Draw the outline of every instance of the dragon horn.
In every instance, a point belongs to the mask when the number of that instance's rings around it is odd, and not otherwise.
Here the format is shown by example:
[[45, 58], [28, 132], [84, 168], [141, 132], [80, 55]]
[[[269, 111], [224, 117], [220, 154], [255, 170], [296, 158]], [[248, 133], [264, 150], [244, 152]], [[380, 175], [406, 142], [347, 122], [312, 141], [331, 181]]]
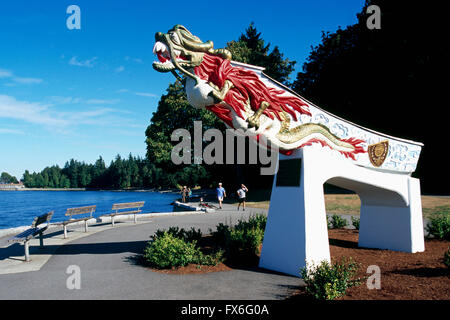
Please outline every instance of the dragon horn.
[[218, 55], [225, 59], [231, 60], [232, 56], [231, 52], [226, 49], [213, 49], [214, 43], [210, 40], [203, 43], [199, 38], [191, 34], [184, 26], [180, 25], [176, 25], [173, 29], [178, 32], [182, 35], [181, 40], [186, 48], [195, 51], [203, 52], [207, 52], [214, 55]]

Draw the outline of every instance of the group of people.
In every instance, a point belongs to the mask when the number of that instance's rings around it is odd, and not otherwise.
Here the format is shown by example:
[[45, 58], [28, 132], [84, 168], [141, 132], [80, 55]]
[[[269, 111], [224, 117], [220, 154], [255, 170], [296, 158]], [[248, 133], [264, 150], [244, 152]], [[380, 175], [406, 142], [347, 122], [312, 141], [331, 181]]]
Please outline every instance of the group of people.
[[[244, 212], [245, 210], [246, 193], [248, 192], [248, 188], [243, 184], [241, 184], [240, 188], [237, 190], [238, 202], [239, 200], [237, 209], [239, 211], [241, 204]], [[222, 183], [219, 183], [217, 188], [216, 191], [217, 198], [219, 205], [219, 209], [223, 209], [222, 204], [226, 195], [227, 197], [226, 192], [222, 185]], [[189, 202], [190, 197], [192, 196], [192, 192], [190, 188], [184, 185], [181, 189], [182, 204], [183, 203]], [[200, 202], [203, 202], [203, 198], [200, 198]]]
[[189, 202], [189, 198], [192, 196], [192, 192], [191, 189], [186, 186], [183, 186], [182, 191], [181, 189], [182, 201], [184, 203]]
[[[241, 186], [237, 191], [238, 199], [239, 201], [237, 209], [238, 211], [242, 203], [243, 211], [245, 211], [246, 192], [247, 193], [248, 192], [248, 188], [243, 184], [241, 184]], [[226, 192], [224, 188], [222, 187], [222, 183], [219, 183], [217, 189], [216, 188], [216, 193], [219, 204], [219, 209], [222, 209], [222, 205], [223, 201], [226, 196]]]

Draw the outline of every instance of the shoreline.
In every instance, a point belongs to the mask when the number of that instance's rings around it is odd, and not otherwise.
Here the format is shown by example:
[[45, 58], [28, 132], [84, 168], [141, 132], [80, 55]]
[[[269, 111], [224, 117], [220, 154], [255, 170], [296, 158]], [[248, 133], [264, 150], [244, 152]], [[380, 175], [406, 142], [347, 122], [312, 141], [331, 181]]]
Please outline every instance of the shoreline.
[[[145, 212], [140, 214], [139, 213], [138, 222], [147, 222], [139, 219], [145, 219], [157, 217], [162, 216], [171, 216], [200, 214], [207, 214], [203, 211], [193, 211], [185, 210], [183, 211], [173, 211], [151, 212]], [[30, 225], [26, 225], [20, 226], [0, 229], [0, 240], [20, 233], [30, 228]], [[92, 217], [89, 221], [89, 227], [104, 224], [110, 224], [111, 218], [107, 216], [99, 216], [97, 217]], [[134, 215], [130, 214], [116, 216], [115, 221], [117, 222], [132, 221]], [[62, 227], [61, 222], [63, 221], [57, 221], [55, 222], [50, 222], [49, 225], [48, 230]], [[75, 222], [69, 225], [74, 227], [83, 227], [85, 222], [81, 221], [79, 222]], [[0, 248], [2, 248], [1, 243]]]
[[178, 193], [178, 191], [176, 191], [169, 189], [158, 190], [156, 189], [101, 189], [81, 188], [22, 188], [18, 189], [0, 189], [0, 193], [2, 191], [98, 191], [121, 192], [147, 192], [168, 193]]

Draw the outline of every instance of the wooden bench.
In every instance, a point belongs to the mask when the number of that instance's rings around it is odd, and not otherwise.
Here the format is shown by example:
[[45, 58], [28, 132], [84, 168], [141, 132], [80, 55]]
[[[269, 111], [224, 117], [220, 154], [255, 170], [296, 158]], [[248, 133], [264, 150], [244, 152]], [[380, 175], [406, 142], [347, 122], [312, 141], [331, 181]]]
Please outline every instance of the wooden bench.
[[[24, 242], [25, 261], [30, 261], [29, 252], [29, 241], [36, 236], [39, 235], [40, 242], [40, 246], [42, 249], [44, 245], [43, 240], [43, 232], [48, 229], [49, 222], [53, 215], [54, 211], [51, 211], [35, 218], [30, 228], [15, 236], [7, 240], [10, 243]], [[44, 224], [45, 223], [47, 224], [42, 227], [40, 225]]]
[[[89, 231], [88, 230], [88, 225], [87, 221], [93, 218], [92, 217], [92, 216], [96, 209], [96, 205], [93, 205], [89, 206], [80, 207], [72, 208], [68, 208], [66, 211], [65, 215], [71, 217], [67, 220], [61, 223], [63, 225], [64, 233], [64, 237], [66, 240], [67, 236], [67, 225], [73, 223], [81, 221], [85, 221], [85, 232]], [[73, 216], [78, 216], [74, 219]], [[83, 215], [85, 216], [80, 216]]]
[[[137, 214], [141, 213], [142, 212], [141, 208], [145, 205], [145, 201], [139, 201], [141, 202], [120, 203], [113, 204], [111, 211], [113, 211], [112, 213], [104, 215], [102, 216], [110, 216], [111, 218], [112, 226], [114, 226], [114, 217], [117, 215], [134, 214], [134, 223], [138, 222], [137, 221]], [[123, 210], [129, 210], [127, 211], [121, 211]]]

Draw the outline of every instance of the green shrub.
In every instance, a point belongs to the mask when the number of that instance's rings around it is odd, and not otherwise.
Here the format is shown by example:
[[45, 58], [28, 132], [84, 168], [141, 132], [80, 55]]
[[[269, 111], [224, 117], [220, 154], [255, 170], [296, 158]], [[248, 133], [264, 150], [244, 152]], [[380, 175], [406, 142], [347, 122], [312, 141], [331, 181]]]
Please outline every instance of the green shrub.
[[226, 246], [226, 240], [229, 236], [230, 231], [230, 227], [228, 225], [221, 223], [219, 223], [216, 227], [216, 231], [212, 232], [212, 236], [214, 243], [223, 248]]
[[172, 227], [167, 231], [161, 230], [157, 230], [151, 241], [149, 242], [144, 250], [144, 260], [151, 266], [160, 269], [185, 266], [191, 263], [203, 265], [216, 265], [223, 261], [224, 252], [222, 250], [209, 254], [204, 254], [197, 246], [197, 239], [202, 236], [200, 230], [196, 231], [193, 227], [190, 231], [181, 230], [177, 227]]
[[214, 266], [220, 263], [224, 260], [224, 250], [220, 250], [210, 254], [203, 254], [200, 250], [198, 253], [195, 257], [192, 263], [197, 263], [195, 264], [203, 265]]
[[152, 241], [159, 237], [164, 235], [165, 231], [166, 232], [172, 235], [173, 237], [184, 240], [185, 242], [189, 242], [196, 241], [200, 240], [202, 236], [202, 233], [200, 229], [196, 230], [193, 226], [189, 231], [184, 230], [183, 228], [175, 227], [171, 227], [167, 230], [163, 230], [159, 229], [155, 232], [155, 235], [151, 237]]
[[245, 255], [250, 257], [259, 254], [259, 248], [262, 242], [267, 221], [267, 217], [263, 215], [255, 215], [250, 217], [247, 221], [240, 220], [232, 228], [228, 225], [221, 223], [216, 226], [216, 231], [212, 233], [213, 240], [216, 244], [224, 249], [228, 258], [236, 258]]
[[184, 237], [186, 241], [199, 241], [202, 237], [202, 233], [200, 229], [195, 230], [195, 228], [193, 227], [189, 230], [184, 232]]
[[246, 230], [253, 229], [260, 229], [264, 231], [266, 226], [267, 221], [267, 217], [263, 215], [253, 215], [252, 217], [251, 215], [247, 221], [239, 220], [237, 224], [235, 226], [236, 229], [248, 229]]
[[428, 233], [428, 235], [438, 239], [445, 240], [450, 240], [450, 214], [446, 213], [436, 213], [431, 216], [430, 217], [429, 221], [427, 224], [426, 229]]
[[322, 261], [319, 265], [313, 266], [308, 265], [300, 270], [300, 274], [306, 285], [306, 290], [307, 294], [311, 295], [315, 298], [321, 300], [331, 300], [345, 295], [347, 289], [353, 286], [356, 286], [360, 284], [360, 279], [352, 279], [356, 274], [359, 265], [350, 259], [347, 261], [343, 260], [339, 263], [330, 264], [326, 261]]
[[264, 234], [264, 230], [257, 228], [253, 228], [249, 229], [245, 228], [240, 229], [234, 228], [228, 235], [225, 242], [227, 251], [230, 257], [235, 257], [239, 255], [255, 255], [259, 254], [259, 248], [262, 242]]
[[351, 216], [352, 225], [353, 225], [355, 229], [359, 230], [360, 224], [360, 219], [358, 218], [354, 218], [356, 217]]
[[445, 251], [444, 258], [444, 264], [448, 267], [450, 268], [450, 246], [446, 252]]
[[344, 228], [348, 224], [347, 220], [343, 218], [336, 214], [333, 214], [330, 220], [329, 221], [327, 216], [328, 226], [328, 228], [331, 229], [335, 229]]
[[182, 239], [178, 238], [167, 232], [161, 233], [151, 241], [150, 241], [144, 250], [144, 259], [153, 267], [161, 269], [184, 266], [192, 262], [201, 254], [200, 250], [196, 247], [196, 241], [190, 242], [186, 242]]

